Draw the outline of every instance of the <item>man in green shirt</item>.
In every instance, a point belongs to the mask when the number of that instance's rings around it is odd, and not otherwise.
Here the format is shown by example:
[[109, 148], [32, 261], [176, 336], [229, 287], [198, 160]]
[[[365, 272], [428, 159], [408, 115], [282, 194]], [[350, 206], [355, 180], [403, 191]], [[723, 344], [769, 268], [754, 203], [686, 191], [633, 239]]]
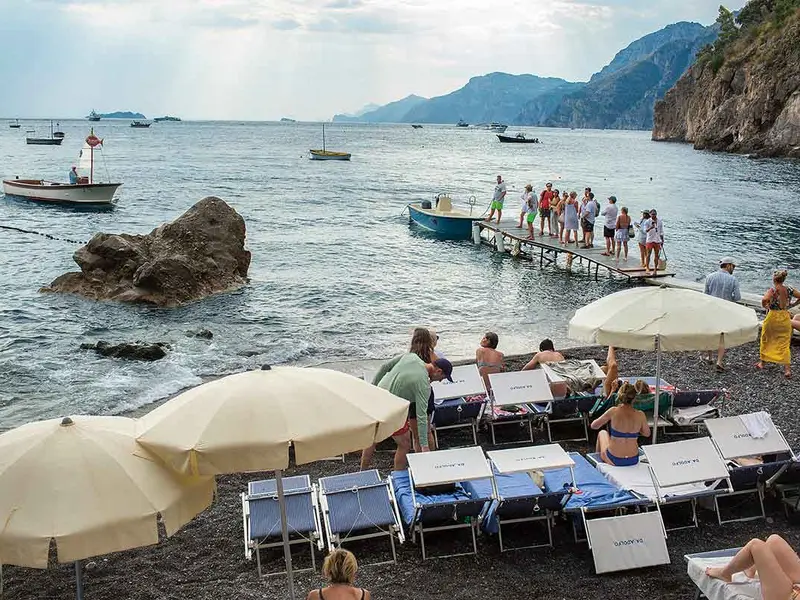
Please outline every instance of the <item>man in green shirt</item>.
[[[446, 380], [452, 381], [452, 364], [447, 359], [441, 358], [427, 364], [414, 353], [406, 353], [396, 360], [391, 368], [380, 377], [376, 385], [409, 402], [409, 418], [417, 417], [417, 424], [422, 453], [430, 450], [427, 444], [429, 426], [427, 412], [430, 393], [430, 382]], [[397, 446], [394, 461], [394, 470], [407, 470], [407, 455], [411, 448], [411, 440], [409, 432], [408, 418], [405, 425], [392, 436]], [[372, 461], [376, 445], [373, 445], [362, 452], [361, 470], [367, 469]]]

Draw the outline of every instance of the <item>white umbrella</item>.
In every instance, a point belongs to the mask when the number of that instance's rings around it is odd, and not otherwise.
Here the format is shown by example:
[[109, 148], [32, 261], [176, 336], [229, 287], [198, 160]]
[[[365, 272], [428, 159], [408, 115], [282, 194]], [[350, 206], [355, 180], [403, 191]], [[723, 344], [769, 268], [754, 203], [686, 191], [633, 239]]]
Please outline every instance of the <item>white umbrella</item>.
[[649, 286], [629, 289], [606, 296], [577, 310], [569, 324], [569, 337], [593, 343], [631, 349], [656, 351], [656, 394], [654, 414], [653, 442], [656, 441], [660, 387], [661, 351], [704, 351], [715, 350], [721, 345], [727, 349], [756, 340], [758, 333], [758, 317], [753, 309], [692, 290]]
[[59, 562], [75, 562], [79, 599], [82, 595], [80, 559], [157, 543], [159, 515], [169, 536], [211, 504], [215, 489], [213, 477], [188, 477], [177, 474], [168, 469], [155, 457], [136, 446], [136, 420], [120, 417], [75, 416], [71, 418], [46, 420], [27, 424], [0, 435], [0, 563], [46, 569], [51, 540], [55, 540]]
[[159, 456], [178, 472], [206, 475], [251, 471], [273, 470], [275, 474], [289, 584], [290, 597], [294, 599], [294, 593], [281, 471], [289, 466], [289, 449], [293, 445], [296, 464], [303, 464], [334, 455], [360, 450], [388, 437], [403, 426], [407, 416], [408, 402], [353, 376], [327, 369], [287, 367], [265, 368], [261, 370], [234, 374], [199, 386], [175, 397], [140, 419], [141, 433], [139, 443]]

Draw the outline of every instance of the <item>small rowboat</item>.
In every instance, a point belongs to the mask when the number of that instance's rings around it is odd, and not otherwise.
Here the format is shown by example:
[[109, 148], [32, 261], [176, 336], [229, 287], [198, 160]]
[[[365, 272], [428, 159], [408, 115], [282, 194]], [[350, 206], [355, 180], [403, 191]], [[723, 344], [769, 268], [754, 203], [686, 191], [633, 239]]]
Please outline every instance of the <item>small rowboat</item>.
[[330, 160], [349, 161], [351, 158], [351, 153], [337, 152], [315, 149], [309, 150], [309, 158], [312, 160]]

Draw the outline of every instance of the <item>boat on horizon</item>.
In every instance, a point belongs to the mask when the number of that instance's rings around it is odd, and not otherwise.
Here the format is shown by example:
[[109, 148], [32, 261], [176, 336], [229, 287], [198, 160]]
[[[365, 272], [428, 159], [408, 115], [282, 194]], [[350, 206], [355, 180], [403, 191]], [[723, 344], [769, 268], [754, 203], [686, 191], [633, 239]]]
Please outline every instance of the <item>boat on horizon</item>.
[[162, 122], [181, 122], [181, 118], [167, 115], [168, 116], [158, 117], [154, 118], [153, 121], [157, 123]]
[[436, 234], [438, 238], [450, 240], [462, 240], [471, 238], [473, 223], [482, 219], [482, 215], [472, 215], [472, 204], [469, 212], [452, 207], [452, 199], [447, 194], [440, 194], [436, 196], [433, 204], [429, 201], [424, 201], [408, 204], [410, 222]]
[[94, 156], [95, 148], [101, 146], [103, 141], [95, 136], [92, 128], [79, 155], [78, 169], [87, 174], [79, 177], [77, 183], [64, 183], [32, 179], [23, 179], [3, 180], [3, 190], [6, 195], [18, 197], [29, 200], [65, 204], [88, 205], [103, 205], [112, 203], [115, 192], [123, 184], [119, 183], [95, 183], [94, 174]]
[[508, 127], [508, 125], [497, 122], [492, 122], [490, 123], [484, 123], [473, 126], [475, 129], [479, 129], [492, 131], [496, 133], [504, 133]]
[[[53, 137], [58, 138], [63, 138], [65, 137], [65, 133], [59, 129], [58, 129], [53, 132]], [[60, 129], [60, 123], [56, 123], [56, 127]]]
[[411, 125], [413, 129], [419, 129], [423, 128], [423, 125], [419, 124], [413, 124]]
[[92, 110], [88, 116], [86, 117], [89, 121], [93, 122], [97, 122], [101, 120], [101, 116], [93, 109]]
[[[42, 138], [32, 137], [26, 136], [26, 144], [31, 145], [61, 145], [63, 139], [63, 135], [59, 137], [54, 136], [53, 122], [51, 119], [50, 124], [50, 138]], [[28, 133], [35, 132], [31, 129]]]
[[463, 119], [459, 119], [458, 124], [457, 122], [456, 127], [466, 128], [469, 127], [469, 123], [465, 122]]
[[280, 120], [281, 123], [294, 123], [298, 122], [294, 119], [285, 117], [282, 117]]
[[313, 149], [309, 150], [309, 158], [312, 160], [329, 160], [348, 161], [352, 158], [350, 153], [329, 151], [326, 148], [325, 125], [323, 122], [322, 127], [322, 131], [323, 149]]
[[15, 129], [19, 129], [21, 126], [19, 123], [19, 119], [15, 119], [14, 122], [9, 122], [9, 128]]
[[140, 121], [136, 120], [136, 121], [131, 122], [130, 127], [133, 128], [148, 128], [152, 125], [148, 122]]
[[525, 144], [540, 143], [538, 138], [529, 138], [523, 133], [518, 133], [514, 136], [505, 135], [501, 134], [497, 134], [498, 141], [505, 143], [521, 143]]

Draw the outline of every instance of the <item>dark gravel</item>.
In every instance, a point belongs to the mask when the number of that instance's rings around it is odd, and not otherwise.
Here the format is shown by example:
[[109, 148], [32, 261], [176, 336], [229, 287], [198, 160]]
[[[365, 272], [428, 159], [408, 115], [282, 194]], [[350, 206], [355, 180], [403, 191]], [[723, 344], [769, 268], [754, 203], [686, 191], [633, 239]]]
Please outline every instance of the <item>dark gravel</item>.
[[[668, 539], [672, 565], [600, 576], [595, 575], [591, 555], [585, 544], [575, 545], [567, 522], [559, 522], [555, 530], [555, 547], [500, 553], [495, 539], [481, 537], [478, 556], [422, 561], [419, 547], [409, 542], [400, 548], [397, 565], [366, 566], [360, 569], [358, 583], [371, 590], [375, 598], [414, 599], [513, 599], [543, 597], [556, 599], [641, 598], [683, 599], [693, 597], [694, 589], [685, 572], [683, 557], [686, 553], [737, 546], [754, 537], [779, 532], [800, 549], [800, 527], [787, 520], [776, 500], [767, 498], [768, 519], [719, 526], [712, 512], [700, 510], [701, 528], [671, 532]], [[214, 505], [171, 538], [155, 546], [96, 558], [86, 566], [86, 596], [88, 600], [149, 599], [237, 600], [286, 597], [284, 576], [259, 580], [254, 562], [244, 560], [240, 495], [249, 480], [260, 478], [258, 474], [226, 476], [219, 479], [218, 498]], [[725, 409], [728, 415], [766, 408], [794, 447], [798, 446], [800, 416], [796, 407], [800, 382], [784, 380], [780, 366], [756, 371], [757, 349], [753, 344], [730, 351], [726, 360], [728, 371], [719, 375], [694, 353], [664, 355], [663, 378], [683, 388], [725, 387], [731, 395]], [[5, 566], [5, 597], [10, 599], [74, 598], [74, 579], [71, 564], [42, 571]], [[618, 354], [622, 375], [641, 375], [654, 373], [654, 355], [622, 350]], [[345, 462], [318, 462], [295, 470], [317, 477], [358, 469], [358, 457], [352, 453]], [[387, 543], [357, 542], [351, 547], [364, 563], [384, 553]], [[299, 597], [323, 583], [318, 572], [297, 574], [296, 582]], [[568, 357], [605, 359], [604, 348], [584, 348], [566, 352]], [[387, 472], [391, 464], [391, 444], [384, 444], [376, 456], [381, 472]], [[448, 542], [445, 535], [430, 537], [430, 548], [434, 552]], [[267, 568], [281, 569], [280, 552], [269, 556]], [[308, 560], [307, 550], [295, 550], [299, 562]], [[512, 368], [519, 367], [523, 358], [512, 361]]]

